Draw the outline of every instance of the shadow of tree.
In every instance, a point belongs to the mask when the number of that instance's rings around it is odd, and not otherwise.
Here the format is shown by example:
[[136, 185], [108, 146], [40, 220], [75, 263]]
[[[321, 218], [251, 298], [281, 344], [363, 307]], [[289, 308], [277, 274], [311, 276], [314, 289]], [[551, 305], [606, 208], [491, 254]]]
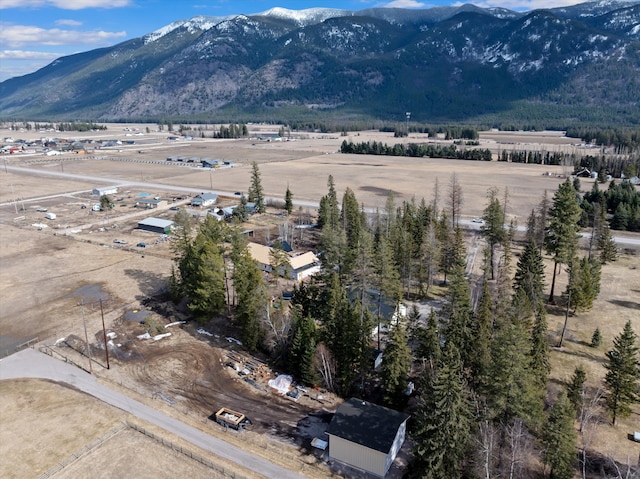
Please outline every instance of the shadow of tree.
[[137, 295], [136, 300], [141, 301], [151, 296], [167, 293], [169, 280], [166, 276], [137, 269], [126, 269], [124, 273], [138, 282], [142, 295]]
[[640, 303], [639, 303], [632, 301], [619, 300], [613, 299], [614, 300], [609, 300], [610, 303], [619, 306], [625, 307], [627, 308], [640, 310]]
[[581, 351], [570, 351], [564, 348], [560, 349], [556, 348], [552, 348], [561, 353], [582, 358], [591, 361], [595, 361], [604, 364], [605, 362], [605, 358], [599, 355], [591, 354]]

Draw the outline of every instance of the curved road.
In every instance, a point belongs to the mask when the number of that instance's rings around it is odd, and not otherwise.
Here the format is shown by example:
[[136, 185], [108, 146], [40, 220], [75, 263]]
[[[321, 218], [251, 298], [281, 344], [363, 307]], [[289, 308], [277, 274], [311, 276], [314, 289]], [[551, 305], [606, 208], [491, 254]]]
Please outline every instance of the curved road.
[[210, 436], [199, 430], [98, 383], [94, 377], [75, 367], [32, 349], [26, 349], [0, 360], [0, 380], [22, 378], [32, 378], [47, 379], [68, 384], [109, 404], [125, 411], [134, 416], [154, 424], [188, 441], [194, 445], [240, 465], [266, 477], [288, 479], [303, 479], [304, 477], [251, 454], [224, 441]]

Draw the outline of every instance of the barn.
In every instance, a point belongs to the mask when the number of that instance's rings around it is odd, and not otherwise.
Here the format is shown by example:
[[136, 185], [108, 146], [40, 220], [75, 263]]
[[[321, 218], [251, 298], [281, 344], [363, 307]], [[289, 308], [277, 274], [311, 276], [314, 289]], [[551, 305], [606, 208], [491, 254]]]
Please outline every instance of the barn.
[[150, 217], [143, 220], [138, 223], [138, 229], [152, 232], [162, 234], [169, 234], [171, 231], [171, 226], [173, 225], [173, 221]]
[[329, 426], [327, 433], [329, 437], [329, 458], [341, 462], [357, 469], [365, 471], [378, 477], [385, 477], [405, 440], [406, 426], [409, 415], [364, 401], [353, 397], [339, 406]]

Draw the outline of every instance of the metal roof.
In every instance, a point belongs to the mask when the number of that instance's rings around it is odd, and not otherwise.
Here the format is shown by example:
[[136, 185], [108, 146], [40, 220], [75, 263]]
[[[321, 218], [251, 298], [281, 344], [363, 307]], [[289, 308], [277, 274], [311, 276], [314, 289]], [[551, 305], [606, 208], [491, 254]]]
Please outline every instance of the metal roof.
[[138, 222], [138, 225], [150, 226], [155, 227], [166, 228], [170, 227], [173, 223], [173, 221], [157, 218], [151, 217], [145, 219]]
[[381, 406], [355, 398], [351, 398], [339, 406], [329, 426], [327, 433], [371, 449], [385, 453], [389, 453], [400, 427], [409, 417], [409, 415]]

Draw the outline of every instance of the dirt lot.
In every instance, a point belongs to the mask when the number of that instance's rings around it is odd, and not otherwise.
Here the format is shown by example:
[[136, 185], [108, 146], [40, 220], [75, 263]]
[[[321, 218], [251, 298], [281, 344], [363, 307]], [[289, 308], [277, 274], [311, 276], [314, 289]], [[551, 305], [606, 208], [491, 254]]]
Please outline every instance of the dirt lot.
[[[157, 407], [208, 428], [218, 427], [206, 418], [220, 406], [233, 407], [249, 413], [255, 429], [246, 436], [228, 435], [229, 439], [277, 462], [314, 464], [316, 456], [306, 455], [309, 439], [319, 430], [310, 426], [309, 413], [320, 423], [338, 402], [327, 395], [318, 401], [317, 391], [297, 402], [280, 398], [249, 384], [226, 364], [237, 345], [224, 339], [234, 331], [217, 322], [204, 326], [217, 338], [199, 334], [191, 324], [171, 328], [172, 336], [157, 342], [140, 342], [141, 326], [121, 318], [127, 312], [144, 309], [146, 299], [163, 291], [172, 266], [168, 244], [155, 235], [135, 229], [138, 218], [154, 215], [171, 219], [173, 198], [209, 190], [229, 193], [224, 200], [232, 203], [235, 191], [247, 191], [252, 161], [259, 162], [265, 194], [281, 198], [288, 185], [305, 210], [326, 193], [327, 175], [333, 174], [339, 194], [349, 186], [367, 207], [383, 207], [389, 190], [401, 199], [432, 198], [436, 177], [444, 199], [453, 171], [464, 189], [463, 215], [468, 218], [478, 216], [484, 207], [486, 190], [491, 186], [509, 189], [509, 211], [522, 225], [546, 188], [551, 195], [560, 181], [561, 167], [441, 160], [342, 155], [335, 153], [344, 139], [335, 135], [309, 135], [291, 142], [193, 140], [170, 145], [164, 133], [143, 134], [136, 145], [100, 151], [81, 157], [13, 157], [5, 160], [9, 167], [18, 166], [49, 175], [40, 177], [21, 170], [0, 171], [0, 355], [35, 337], [51, 345], [59, 338], [79, 338], [74, 344], [83, 343], [85, 320], [88, 335], [95, 348], [94, 372], [105, 382]], [[32, 457], [27, 476], [38, 475], [122, 422], [120, 412], [95, 412], [98, 405], [68, 397], [69, 391], [58, 386], [44, 394], [37, 392], [52, 385], [1, 384], [0, 404], [16, 403], [23, 408], [2, 410], [0, 434], [5, 434], [5, 418], [25, 445], [39, 436], [62, 444]], [[628, 318], [637, 323], [640, 282], [637, 256], [627, 256], [604, 269], [602, 294], [592, 311], [570, 319], [569, 338], [564, 349], [553, 353], [555, 381], [565, 381], [579, 361], [585, 361], [591, 386], [597, 387], [603, 374], [602, 357]], [[596, 441], [622, 463], [639, 451], [625, 436], [639, 420], [637, 412], [614, 428], [603, 424]], [[481, 140], [494, 149], [546, 144], [548, 148], [574, 148], [558, 135], [491, 135]], [[108, 214], [91, 212], [80, 207], [95, 201], [89, 190], [108, 184], [121, 184], [114, 210]], [[165, 156], [178, 155], [233, 159], [235, 167], [211, 171], [196, 166], [168, 164]], [[106, 371], [100, 350], [102, 322], [99, 301], [103, 302], [107, 330], [116, 333], [121, 355], [115, 352], [111, 369]], [[169, 200], [164, 210], [149, 212], [132, 207], [141, 192]], [[24, 404], [32, 404], [30, 411], [56, 412], [64, 420], [33, 427], [32, 412], [27, 416]], [[124, 445], [137, 443], [154, 452], [156, 445], [128, 430], [116, 433]], [[111, 439], [92, 454], [101, 457], [89, 462], [99, 464], [123, 449]], [[597, 351], [585, 345], [597, 325], [604, 332], [605, 344]], [[356, 142], [368, 139], [396, 143], [392, 135], [364, 132], [350, 136]], [[85, 413], [107, 418], [89, 431], [80, 430]], [[87, 367], [87, 359], [62, 344], [56, 349]], [[125, 124], [95, 135], [107, 138], [123, 137]], [[201, 465], [188, 462], [188, 468], [174, 473], [198, 478]], [[64, 474], [87, 475], [93, 466], [82, 462]], [[304, 473], [323, 478], [327, 470], [311, 465]], [[549, 317], [550, 331], [556, 331], [562, 319], [561, 313]], [[0, 475], [11, 477], [15, 463], [0, 466]], [[56, 220], [45, 220], [41, 207], [57, 214]], [[183, 318], [171, 314], [159, 319], [166, 322]], [[144, 249], [134, 247], [141, 240], [150, 245]], [[125, 245], [114, 244], [114, 238], [128, 241]], [[56, 437], [43, 434], [55, 428]], [[168, 470], [158, 458], [159, 470]], [[583, 181], [583, 189], [591, 188], [588, 181]], [[43, 222], [48, 228], [31, 226]], [[10, 445], [0, 436], [2, 447]], [[556, 290], [562, 289], [562, 275]], [[72, 403], [75, 409], [63, 409]]]

